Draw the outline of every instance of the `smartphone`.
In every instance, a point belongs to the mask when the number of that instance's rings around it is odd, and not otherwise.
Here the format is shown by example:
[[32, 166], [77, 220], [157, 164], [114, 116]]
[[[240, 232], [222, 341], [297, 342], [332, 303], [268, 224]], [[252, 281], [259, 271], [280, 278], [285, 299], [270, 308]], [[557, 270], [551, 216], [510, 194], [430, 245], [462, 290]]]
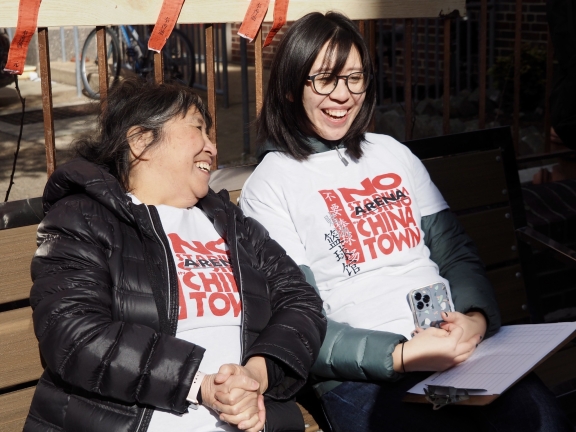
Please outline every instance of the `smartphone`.
[[431, 327], [438, 327], [443, 320], [440, 312], [453, 312], [454, 308], [446, 287], [443, 283], [437, 283], [410, 291], [407, 297], [413, 316], [415, 326], [425, 329]]

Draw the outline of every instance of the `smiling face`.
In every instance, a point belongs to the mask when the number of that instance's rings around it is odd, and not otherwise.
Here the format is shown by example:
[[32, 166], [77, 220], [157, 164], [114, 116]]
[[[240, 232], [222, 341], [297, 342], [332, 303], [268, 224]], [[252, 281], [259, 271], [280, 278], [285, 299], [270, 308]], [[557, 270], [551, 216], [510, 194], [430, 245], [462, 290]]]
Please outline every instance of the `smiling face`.
[[[330, 95], [320, 95], [315, 91], [311, 81], [307, 81], [304, 87], [302, 99], [305, 111], [316, 132], [321, 138], [332, 141], [342, 139], [348, 131], [361, 108], [365, 98], [365, 93], [359, 94], [352, 94], [348, 89], [344, 79], [339, 79], [337, 86]], [[339, 76], [348, 75], [353, 72], [363, 72], [362, 63], [358, 50], [352, 46], [347, 60], [342, 70], [338, 72]], [[325, 56], [329, 42], [327, 42], [319, 53], [308, 75], [314, 75], [321, 72], [331, 72], [332, 61], [325, 62]]]
[[[191, 108], [183, 118], [179, 116], [166, 122], [163, 128], [163, 138], [159, 143], [143, 154], [142, 160], [138, 161], [131, 172], [130, 179], [133, 194], [141, 201], [150, 205], [163, 204], [181, 208], [185, 208], [193, 206], [207, 194], [211, 166], [216, 153], [216, 149], [207, 136], [206, 127], [203, 117], [196, 108]], [[136, 155], [141, 153], [133, 150]], [[130, 145], [134, 149], [135, 145]]]

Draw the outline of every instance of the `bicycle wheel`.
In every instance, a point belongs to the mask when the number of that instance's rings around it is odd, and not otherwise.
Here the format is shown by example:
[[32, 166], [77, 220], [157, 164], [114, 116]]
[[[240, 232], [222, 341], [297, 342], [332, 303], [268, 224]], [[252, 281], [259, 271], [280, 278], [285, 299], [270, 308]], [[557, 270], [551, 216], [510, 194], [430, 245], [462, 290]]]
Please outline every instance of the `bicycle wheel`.
[[[81, 62], [81, 76], [86, 95], [93, 99], [100, 99], [98, 68], [100, 60], [97, 55], [96, 28], [90, 32], [85, 41], [82, 49]], [[116, 34], [108, 28], [106, 28], [107, 56], [108, 80], [109, 86], [118, 80], [120, 74], [121, 64], [121, 55], [120, 46]]]
[[193, 46], [184, 33], [177, 29], [174, 29], [171, 34], [162, 50], [163, 56], [163, 61], [164, 77], [166, 81], [176, 81], [188, 86], [192, 87], [195, 80], [195, 58]]

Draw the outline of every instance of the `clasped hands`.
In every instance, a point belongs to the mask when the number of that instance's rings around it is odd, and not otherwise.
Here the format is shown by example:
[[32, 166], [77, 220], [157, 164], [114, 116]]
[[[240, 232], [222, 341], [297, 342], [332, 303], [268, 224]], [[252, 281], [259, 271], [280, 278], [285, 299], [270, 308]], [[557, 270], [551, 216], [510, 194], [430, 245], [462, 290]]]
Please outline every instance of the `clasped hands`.
[[483, 314], [479, 312], [471, 312], [464, 314], [457, 312], [441, 313], [444, 321], [439, 328], [432, 327], [425, 330], [420, 328], [415, 329], [413, 338], [405, 343], [402, 351], [402, 344], [397, 345], [393, 353], [394, 370], [402, 373], [402, 362], [404, 366], [404, 370], [408, 372], [421, 371], [443, 371], [469, 358], [483, 338], [486, 331], [487, 324]]
[[266, 391], [268, 383], [266, 365], [263, 357], [251, 357], [245, 366], [234, 364], [225, 364], [221, 366], [217, 374], [206, 375], [201, 385], [202, 404], [220, 413], [220, 419], [236, 426], [240, 429], [250, 432], [257, 432], [263, 429], [265, 421], [265, 408], [262, 394]]

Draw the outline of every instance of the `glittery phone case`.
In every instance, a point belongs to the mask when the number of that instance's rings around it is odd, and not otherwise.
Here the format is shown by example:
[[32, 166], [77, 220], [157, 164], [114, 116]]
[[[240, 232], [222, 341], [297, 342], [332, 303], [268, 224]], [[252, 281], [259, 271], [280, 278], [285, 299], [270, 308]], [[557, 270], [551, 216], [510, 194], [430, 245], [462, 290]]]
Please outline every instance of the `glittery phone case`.
[[421, 328], [438, 327], [443, 320], [440, 313], [445, 311], [450, 312], [454, 310], [450, 297], [444, 284], [439, 283], [412, 290], [407, 296], [409, 304], [413, 314], [415, 326]]

